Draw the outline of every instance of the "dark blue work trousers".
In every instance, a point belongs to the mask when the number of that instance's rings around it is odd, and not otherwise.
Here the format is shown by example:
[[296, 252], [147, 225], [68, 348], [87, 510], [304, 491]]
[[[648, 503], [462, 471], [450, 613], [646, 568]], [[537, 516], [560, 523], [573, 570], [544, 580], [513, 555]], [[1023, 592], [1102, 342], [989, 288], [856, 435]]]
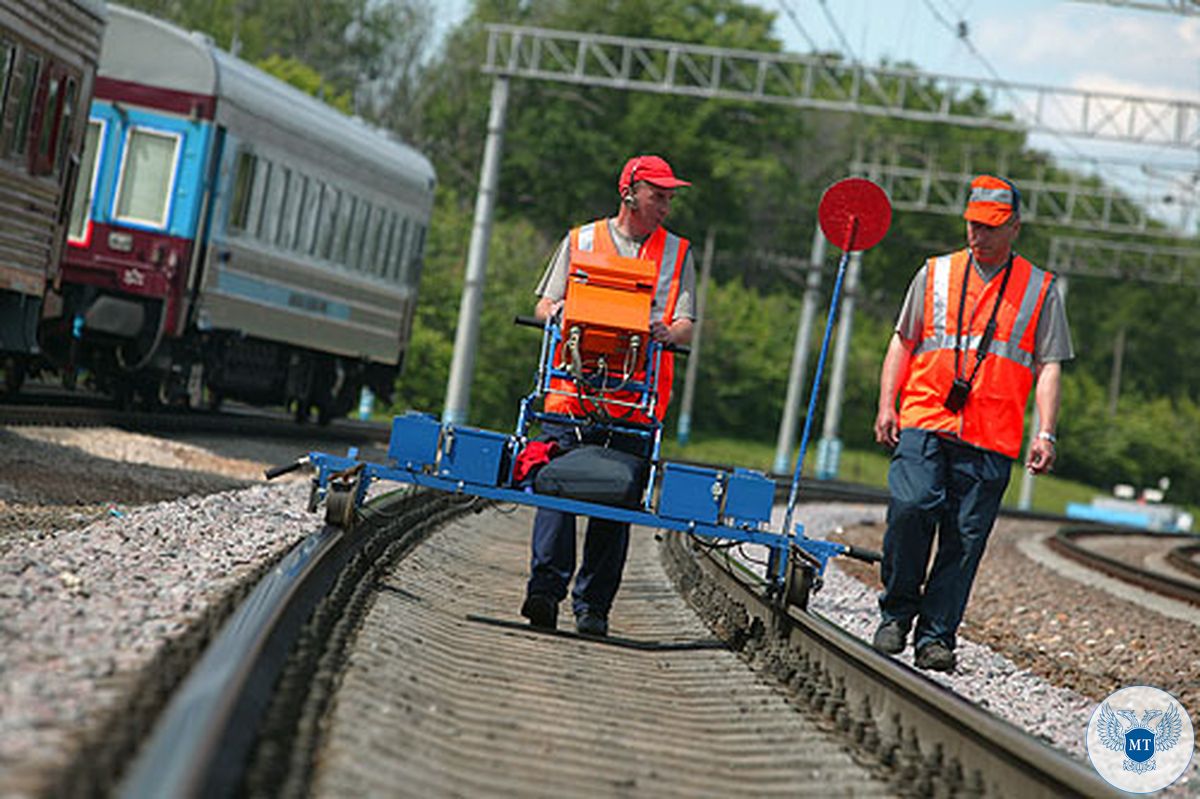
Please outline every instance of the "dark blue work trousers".
[[[966, 445], [928, 431], [909, 429], [902, 431], [892, 456], [888, 479], [890, 495], [881, 571], [884, 588], [879, 600], [883, 622], [899, 622], [907, 631], [916, 619], [914, 642], [917, 649], [937, 640], [953, 649], [971, 588], [1010, 477], [1012, 460], [1004, 455]], [[935, 534], [938, 545], [932, 568], [928, 568]]]
[[[572, 595], [574, 613], [578, 615], [589, 611], [606, 618], [620, 585], [628, 548], [630, 527], [628, 523], [589, 517], [582, 560], [575, 577]], [[576, 515], [539, 507], [536, 513], [532, 533], [530, 575], [526, 594], [550, 596], [556, 603], [565, 598], [576, 562]], [[543, 436], [553, 438], [558, 442], [561, 454], [584, 443], [608, 445], [644, 456], [648, 443], [634, 437], [616, 437], [610, 441], [607, 431], [599, 428], [577, 428], [543, 425]]]

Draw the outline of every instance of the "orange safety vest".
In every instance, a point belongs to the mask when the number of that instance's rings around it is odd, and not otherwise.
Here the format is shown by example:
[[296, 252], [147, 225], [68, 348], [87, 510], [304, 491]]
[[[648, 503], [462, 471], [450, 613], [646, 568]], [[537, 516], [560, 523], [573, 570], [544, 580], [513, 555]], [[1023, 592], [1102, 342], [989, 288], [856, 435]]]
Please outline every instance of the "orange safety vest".
[[953, 413], [943, 406], [955, 376], [955, 350], [964, 273], [967, 277], [959, 373], [965, 380], [975, 368], [976, 354], [1003, 280], [999, 274], [985, 284], [972, 266], [968, 250], [929, 259], [927, 265], [923, 330], [901, 389], [900, 426], [950, 434], [967, 443], [1017, 459], [1021, 453], [1026, 403], [1035, 377], [1034, 340], [1043, 305], [1054, 276], [1014, 253], [1008, 285], [996, 314], [996, 331], [961, 412]]
[[[679, 293], [683, 266], [690, 244], [688, 240], [674, 234], [659, 226], [641, 245], [636, 257], [652, 261], [657, 265], [656, 287], [651, 313], [651, 321], [660, 320], [668, 326], [672, 323]], [[607, 219], [600, 219], [572, 229], [570, 233], [570, 252], [594, 252], [602, 254], [620, 255], [611, 237]], [[550, 385], [551, 389], [570, 393], [566, 394], [553, 393], [545, 395], [544, 408], [545, 412], [584, 417], [586, 412], [575, 395], [575, 387], [572, 381], [561, 378], [551, 378]], [[660, 422], [665, 416], [670, 399], [674, 372], [674, 354], [663, 351], [658, 370], [658, 388], [654, 414]], [[629, 422], [648, 423], [650, 417], [639, 411], [635, 411], [625, 417]], [[613, 398], [624, 399], [637, 396], [633, 393], [615, 392]], [[623, 407], [612, 414], [621, 417]]]

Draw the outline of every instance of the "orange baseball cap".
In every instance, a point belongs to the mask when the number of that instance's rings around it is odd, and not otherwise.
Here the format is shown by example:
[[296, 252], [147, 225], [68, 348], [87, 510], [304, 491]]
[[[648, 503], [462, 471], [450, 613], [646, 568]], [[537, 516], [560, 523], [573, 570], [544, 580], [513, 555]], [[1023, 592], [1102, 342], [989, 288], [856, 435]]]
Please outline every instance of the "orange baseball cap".
[[667, 161], [657, 155], [641, 155], [628, 159], [621, 173], [618, 185], [619, 192], [623, 194], [636, 181], [645, 181], [661, 188], [674, 188], [682, 186], [691, 186], [690, 182], [677, 178]]
[[972, 181], [966, 209], [963, 215], [964, 219], [978, 222], [991, 226], [997, 226], [1005, 223], [1014, 215], [1019, 217], [1020, 195], [1014, 184], [1009, 180], [989, 175], [980, 175]]

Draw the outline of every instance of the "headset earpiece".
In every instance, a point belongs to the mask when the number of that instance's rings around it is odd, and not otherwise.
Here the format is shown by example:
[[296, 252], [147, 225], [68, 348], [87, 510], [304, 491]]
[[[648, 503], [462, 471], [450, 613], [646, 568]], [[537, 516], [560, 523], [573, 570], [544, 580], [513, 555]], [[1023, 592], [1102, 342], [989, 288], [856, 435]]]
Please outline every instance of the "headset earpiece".
[[636, 211], [638, 206], [635, 194], [631, 188], [624, 193], [622, 200], [626, 206], [628, 206], [632, 211]]

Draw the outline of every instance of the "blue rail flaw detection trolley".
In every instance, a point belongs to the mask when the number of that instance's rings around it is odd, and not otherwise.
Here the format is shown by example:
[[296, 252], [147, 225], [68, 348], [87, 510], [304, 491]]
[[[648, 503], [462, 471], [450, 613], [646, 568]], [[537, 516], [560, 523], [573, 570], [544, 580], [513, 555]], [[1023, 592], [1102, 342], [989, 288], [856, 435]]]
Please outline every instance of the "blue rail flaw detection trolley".
[[[327, 522], [349, 529], [372, 481], [385, 480], [503, 502], [540, 507], [683, 533], [720, 542], [759, 544], [768, 550], [765, 579], [778, 604], [806, 607], [809, 593], [818, 586], [830, 559], [845, 555], [876, 562], [878, 553], [805, 536], [803, 524], [792, 522], [821, 379], [849, 253], [875, 246], [890, 226], [891, 208], [884, 191], [866, 179], [848, 178], [830, 187], [822, 198], [818, 216], [824, 235], [842, 250], [782, 529], [769, 529], [776, 483], [759, 471], [741, 468], [730, 471], [660, 460], [662, 425], [655, 414], [657, 381], [666, 347], [649, 336], [649, 291], [655, 281], [637, 273], [637, 262], [606, 271], [602, 264], [572, 265], [563, 313], [543, 323], [523, 317], [516, 320], [543, 330], [536, 386], [521, 402], [515, 432], [511, 434], [440, 422], [429, 414], [411, 412], [393, 419], [386, 465], [359, 460], [354, 448], [345, 457], [315, 451], [296, 462], [267, 471], [269, 479], [308, 465], [315, 469], [308, 510], [316, 511], [324, 502]], [[536, 422], [578, 425], [579, 418], [537, 410], [553, 394], [571, 394], [589, 413], [589, 423], [621, 434], [642, 437], [647, 445], [649, 468], [638, 507], [623, 507], [540, 493], [513, 480], [513, 465], [530, 440], [530, 426]], [[592, 313], [590, 309], [615, 303], [628, 314]]]

